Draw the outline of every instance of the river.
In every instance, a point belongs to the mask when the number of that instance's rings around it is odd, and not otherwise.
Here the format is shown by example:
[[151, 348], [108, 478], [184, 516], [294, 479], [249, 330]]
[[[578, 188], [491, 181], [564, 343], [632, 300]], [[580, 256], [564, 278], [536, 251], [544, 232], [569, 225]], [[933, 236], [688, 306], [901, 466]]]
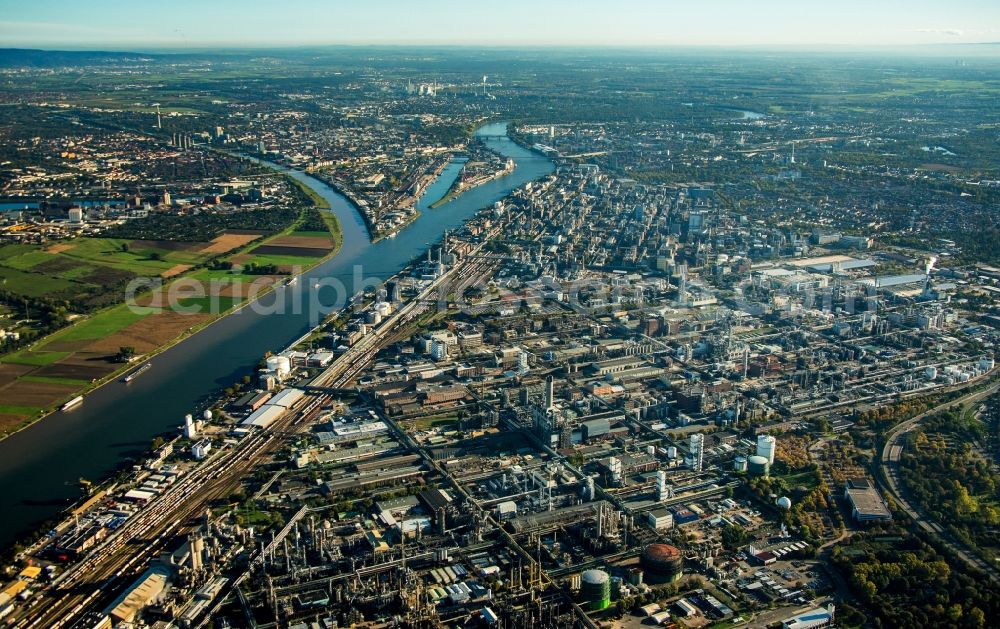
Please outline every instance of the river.
[[[245, 374], [250, 374], [265, 352], [281, 350], [310, 329], [310, 313], [261, 314], [258, 308], [244, 308], [219, 320], [152, 359], [152, 368], [127, 386], [116, 380], [89, 394], [82, 405], [67, 412], [58, 412], [0, 442], [0, 546], [5, 548], [32, 526], [55, 516], [80, 494], [78, 479], [100, 480], [107, 477], [126, 460], [147, 453], [154, 436], [182, 425], [183, 417]], [[446, 167], [417, 203], [422, 215], [395, 237], [372, 244], [360, 214], [346, 198], [310, 175], [280, 168], [311, 187], [329, 202], [343, 229], [343, 246], [337, 255], [303, 275], [295, 289], [304, 291], [307, 304], [315, 281], [334, 277], [354, 292], [355, 266], [361, 266], [364, 278], [389, 278], [443, 235], [444, 231], [458, 228], [479, 210], [492, 204], [526, 182], [543, 177], [554, 169], [551, 162], [505, 138], [505, 122], [482, 126], [477, 132], [491, 148], [516, 160], [517, 168], [508, 175], [471, 190], [433, 210], [428, 206], [445, 194], [462, 168], [456, 161]], [[320, 301], [334, 301], [332, 288], [320, 288]], [[280, 290], [261, 298], [264, 306], [281, 294]], [[321, 309], [330, 312], [333, 303]]]

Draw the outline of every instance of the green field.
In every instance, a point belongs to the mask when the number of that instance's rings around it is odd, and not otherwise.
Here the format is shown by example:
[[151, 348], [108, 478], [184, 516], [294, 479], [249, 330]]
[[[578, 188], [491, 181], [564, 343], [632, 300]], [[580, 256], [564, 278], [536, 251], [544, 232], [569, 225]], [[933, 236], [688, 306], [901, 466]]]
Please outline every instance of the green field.
[[458, 420], [457, 415], [451, 414], [452, 415], [435, 416], [422, 418], [411, 420], [407, 422], [412, 429], [416, 430], [425, 431], [434, 428], [448, 428], [453, 426]]
[[104, 238], [78, 238], [69, 243], [69, 249], [56, 253], [46, 251], [46, 247], [33, 245], [8, 245], [0, 247], [0, 286], [4, 290], [29, 297], [50, 297], [72, 301], [92, 299], [105, 292], [111, 287], [122, 286], [134, 277], [159, 277], [178, 265], [197, 266], [216, 254], [208, 254], [197, 251], [197, 245], [188, 250], [182, 249], [177, 250], [148, 246], [136, 246], [129, 240]]
[[308, 256], [277, 255], [269, 254], [255, 254], [251, 250], [249, 254], [251, 258], [242, 262], [246, 265], [250, 263], [254, 263], [260, 265], [297, 266], [301, 267], [305, 269], [314, 265], [323, 258]]
[[12, 355], [5, 359], [6, 362], [11, 362], [20, 364], [37, 366], [41, 367], [53, 364], [71, 355], [71, 352], [65, 351], [24, 350], [23, 350]]
[[[72, 248], [57, 255], [67, 258], [133, 272], [139, 275], [156, 276], [178, 264], [199, 264], [211, 256], [196, 251], [174, 250], [146, 246], [142, 247], [132, 246], [129, 240], [105, 238], [81, 238], [74, 241]], [[128, 251], [123, 250], [122, 245], [129, 245]]]
[[0, 286], [4, 290], [30, 297], [39, 297], [48, 296], [75, 288], [73, 281], [41, 274], [27, 272], [8, 267], [0, 266]]
[[66, 341], [99, 340], [125, 328], [148, 315], [149, 313], [134, 313], [124, 304], [101, 312], [77, 324], [53, 334], [46, 338], [39, 347], [41, 348], [55, 340]]
[[42, 409], [30, 407], [4, 405], [0, 405], [0, 413], [16, 415], [33, 415]]
[[39, 376], [26, 375], [22, 377], [21, 380], [33, 382], [68, 385], [78, 387], [83, 387], [91, 383], [87, 382], [89, 381], [70, 378]]

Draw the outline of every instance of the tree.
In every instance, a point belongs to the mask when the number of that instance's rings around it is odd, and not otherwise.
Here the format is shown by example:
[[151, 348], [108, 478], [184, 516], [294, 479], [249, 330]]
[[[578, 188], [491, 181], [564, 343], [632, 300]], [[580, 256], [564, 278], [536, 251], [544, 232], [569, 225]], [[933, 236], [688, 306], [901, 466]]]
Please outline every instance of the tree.
[[120, 346], [116, 357], [117, 362], [128, 362], [132, 360], [135, 356], [136, 352], [134, 346]]
[[123, 242], [120, 246], [121, 251], [127, 253], [129, 250], [129, 245], [127, 242]]
[[978, 607], [973, 607], [968, 614], [970, 627], [984, 627], [986, 618], [984, 612]]
[[725, 527], [721, 534], [721, 541], [726, 549], [734, 550], [743, 545], [747, 541], [748, 536], [745, 530], [739, 526], [730, 524]]
[[152, 440], [151, 447], [153, 451], [159, 450], [164, 444], [165, 440], [163, 436], [157, 436]]

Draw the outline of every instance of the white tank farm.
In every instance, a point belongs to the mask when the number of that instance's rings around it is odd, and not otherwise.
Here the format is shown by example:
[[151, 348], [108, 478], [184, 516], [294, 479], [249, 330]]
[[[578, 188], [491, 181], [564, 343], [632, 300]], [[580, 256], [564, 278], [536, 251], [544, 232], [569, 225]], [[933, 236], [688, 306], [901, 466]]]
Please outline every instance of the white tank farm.
[[388, 302], [384, 301], [379, 301], [374, 306], [374, 310], [383, 318], [388, 317], [392, 312], [392, 304]]

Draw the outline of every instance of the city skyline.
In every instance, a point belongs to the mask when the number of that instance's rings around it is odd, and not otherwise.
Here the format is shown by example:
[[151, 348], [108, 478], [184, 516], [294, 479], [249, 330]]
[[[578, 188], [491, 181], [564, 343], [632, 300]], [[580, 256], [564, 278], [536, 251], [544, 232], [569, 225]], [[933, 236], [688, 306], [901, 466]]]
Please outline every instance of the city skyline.
[[228, 0], [200, 4], [185, 0], [168, 5], [125, 4], [104, 0], [83, 4], [54, 0], [43, 0], [26, 5], [7, 6], [0, 24], [0, 47], [87, 49], [132, 48], [141, 49], [288, 47], [345, 44], [532, 46], [907, 46], [958, 43], [991, 43], [1000, 40], [1000, 5], [979, 0], [964, 0], [946, 5], [924, 1], [903, 3], [895, 0], [874, 5], [854, 0], [842, 3], [800, 3], [791, 8], [777, 0], [764, 0], [752, 4], [723, 0], [695, 5], [637, 0], [619, 6], [591, 0], [573, 3], [561, 0], [538, 4], [517, 0], [506, 3], [502, 15], [451, 0], [435, 1], [415, 15], [399, 0], [377, 0], [364, 6], [296, 0], [281, 3], [265, 0], [250, 7]]

